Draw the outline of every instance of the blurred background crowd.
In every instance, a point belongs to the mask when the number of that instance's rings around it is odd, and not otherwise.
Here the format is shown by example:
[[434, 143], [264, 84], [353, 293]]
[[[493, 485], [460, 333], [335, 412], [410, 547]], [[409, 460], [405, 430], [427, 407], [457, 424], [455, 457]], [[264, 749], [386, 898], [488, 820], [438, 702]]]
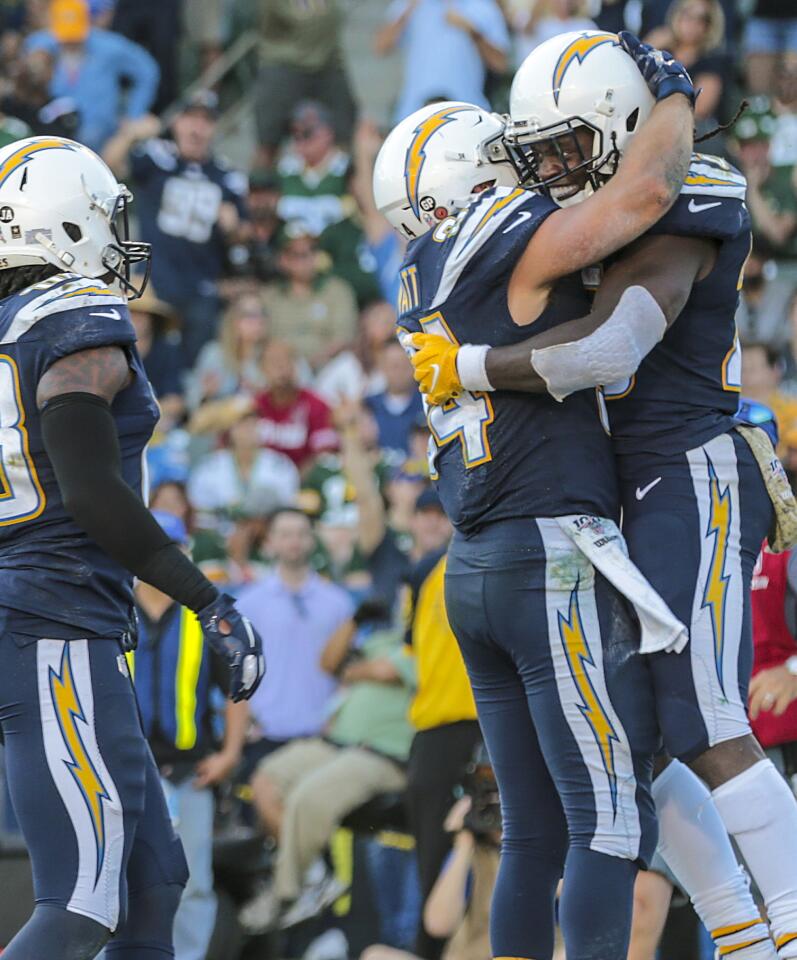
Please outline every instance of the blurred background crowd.
[[[193, 872], [176, 929], [177, 960], [305, 955], [320, 960], [357, 956], [368, 944], [368, 960], [389, 960], [398, 948], [426, 958], [487, 960], [486, 913], [500, 830], [494, 784], [480, 746], [473, 702], [442, 602], [444, 556], [451, 530], [428, 480], [426, 423], [408, 362], [393, 333], [402, 244], [374, 208], [370, 186], [375, 155], [390, 125], [430, 101], [459, 98], [505, 112], [513, 70], [538, 43], [570, 29], [630, 29], [680, 58], [702, 90], [697, 106], [697, 131], [707, 133], [733, 118], [743, 97], [751, 104], [735, 125], [710, 137], [699, 149], [731, 159], [748, 178], [754, 239], [737, 320], [744, 350], [744, 394], [775, 409], [780, 426], [780, 453], [789, 471], [797, 473], [797, 3], [787, 0], [247, 0], [2, 0], [0, 9], [0, 146], [31, 134], [69, 136], [94, 148], [134, 193], [134, 235], [154, 246], [151, 282], [144, 296], [130, 305], [144, 364], [162, 410], [148, 456], [152, 507], [164, 527], [223, 589], [235, 594], [263, 636], [270, 672], [251, 703], [225, 707], [214, 663], [200, 648], [190, 619], [155, 590], [138, 587], [142, 637], [133, 666], [145, 723]], [[6, 808], [1, 825], [5, 850], [14, 851], [13, 813]], [[654, 957], [643, 944], [631, 960]], [[699, 956], [681, 943], [677, 957]]]

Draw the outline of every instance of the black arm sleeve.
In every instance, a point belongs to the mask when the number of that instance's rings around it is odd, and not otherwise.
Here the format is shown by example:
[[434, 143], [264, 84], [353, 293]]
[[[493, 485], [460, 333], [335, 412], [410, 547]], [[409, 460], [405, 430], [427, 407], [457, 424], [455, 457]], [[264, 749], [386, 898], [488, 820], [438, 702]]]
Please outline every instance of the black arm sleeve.
[[112, 558], [136, 576], [196, 612], [214, 601], [218, 593], [215, 587], [167, 536], [144, 504], [122, 478], [120, 449], [114, 421], [107, 401], [92, 394], [75, 392], [55, 397], [46, 404], [41, 413], [42, 437], [45, 450], [51, 461], [66, 510], [80, 527]]

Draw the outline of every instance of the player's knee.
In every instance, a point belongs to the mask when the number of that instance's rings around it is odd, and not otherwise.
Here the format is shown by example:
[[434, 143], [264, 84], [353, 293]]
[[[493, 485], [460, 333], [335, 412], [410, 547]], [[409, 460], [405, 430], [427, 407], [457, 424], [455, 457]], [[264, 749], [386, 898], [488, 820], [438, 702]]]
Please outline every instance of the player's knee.
[[182, 883], [162, 883], [138, 891], [129, 895], [127, 916], [125, 921], [106, 949], [106, 953], [130, 951], [133, 944], [171, 944], [173, 924], [183, 890]]
[[44, 957], [62, 960], [93, 960], [108, 942], [111, 932], [107, 927], [85, 916], [71, 912], [62, 907], [51, 904], [37, 904], [29, 921], [17, 935], [3, 954], [11, 960], [37, 960]]
[[763, 751], [755, 738], [750, 733], [708, 747], [688, 763], [691, 769], [713, 790], [749, 769], [764, 758]]

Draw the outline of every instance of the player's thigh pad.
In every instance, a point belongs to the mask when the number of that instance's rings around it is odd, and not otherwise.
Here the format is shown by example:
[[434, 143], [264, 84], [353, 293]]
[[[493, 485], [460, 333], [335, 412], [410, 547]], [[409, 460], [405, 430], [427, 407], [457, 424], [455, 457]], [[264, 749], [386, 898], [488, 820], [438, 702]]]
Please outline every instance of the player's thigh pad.
[[4, 637], [0, 646], [0, 719], [6, 744], [6, 758], [10, 792], [32, 862], [36, 901], [56, 904], [97, 921], [112, 930], [116, 928], [126, 893], [125, 870], [135, 830], [144, 807], [147, 746], [141, 731], [133, 690], [118, 645], [112, 640], [72, 641], [41, 640], [19, 646], [12, 637]]
[[[623, 469], [623, 530], [632, 558], [674, 612], [689, 628], [689, 642], [681, 654], [659, 653], [649, 657], [656, 692], [658, 716], [667, 750], [674, 756], [689, 761], [714, 745], [750, 733], [745, 707], [752, 659], [749, 595], [753, 565], [770, 522], [771, 508], [758, 468], [744, 440], [734, 430], [682, 455], [641, 459], [630, 469]], [[640, 500], [637, 494], [653, 481], [658, 481]]]
[[[520, 521], [491, 537], [505, 535], [505, 544], [470, 541], [475, 573], [465, 576], [457, 575], [466, 568], [466, 558], [453, 555], [463, 547], [455, 544], [448, 569], [446, 597], [448, 615], [461, 644], [482, 718], [501, 690], [498, 678], [502, 663], [510, 662], [522, 685], [544, 758], [562, 801], [572, 844], [623, 858], [647, 862], [655, 847], [656, 829], [650, 786], [652, 755], [658, 739], [650, 677], [645, 662], [635, 653], [639, 640], [623, 601], [562, 532], [555, 520]], [[490, 657], [500, 660], [491, 672]]]

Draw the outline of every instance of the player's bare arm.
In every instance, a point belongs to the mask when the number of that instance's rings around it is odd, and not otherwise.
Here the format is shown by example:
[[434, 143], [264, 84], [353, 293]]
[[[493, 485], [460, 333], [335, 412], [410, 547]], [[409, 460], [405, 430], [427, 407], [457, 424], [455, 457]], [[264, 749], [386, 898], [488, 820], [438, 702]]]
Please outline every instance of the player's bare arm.
[[132, 376], [124, 350], [118, 346], [107, 346], [77, 352], [57, 361], [48, 369], [39, 382], [37, 389], [37, 405], [40, 410], [47, 402], [60, 395], [76, 392], [92, 394], [110, 403], [119, 391], [128, 385]]

